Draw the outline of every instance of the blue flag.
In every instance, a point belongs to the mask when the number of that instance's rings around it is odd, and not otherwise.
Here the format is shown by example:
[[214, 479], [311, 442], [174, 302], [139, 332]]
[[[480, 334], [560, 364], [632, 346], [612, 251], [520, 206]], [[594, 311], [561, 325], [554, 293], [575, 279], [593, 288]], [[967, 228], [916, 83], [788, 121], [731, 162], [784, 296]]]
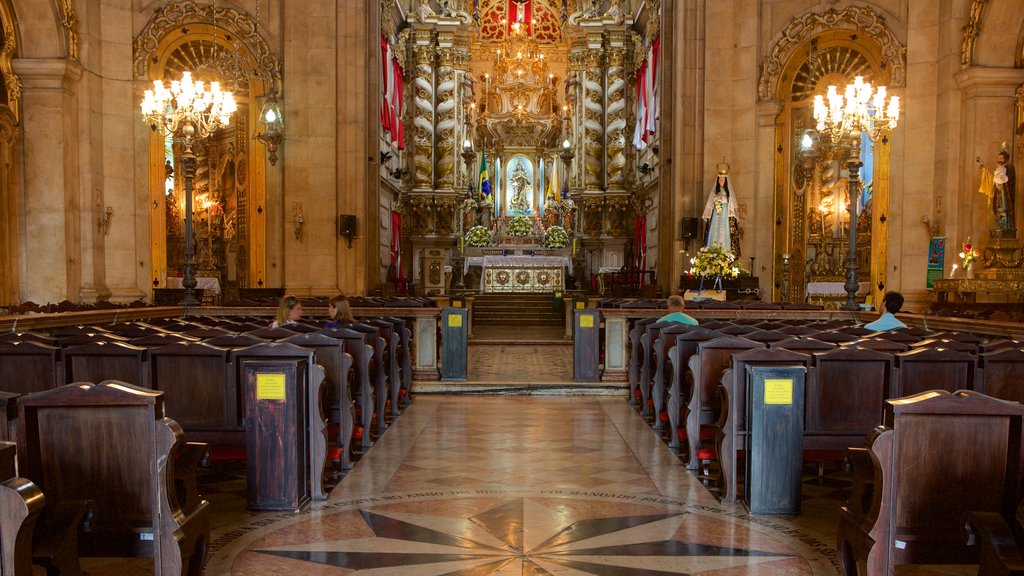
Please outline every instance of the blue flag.
[[489, 180], [489, 176], [486, 161], [486, 157], [485, 152], [482, 152], [481, 162], [479, 176], [479, 190], [484, 197], [489, 197], [491, 193], [491, 184]]

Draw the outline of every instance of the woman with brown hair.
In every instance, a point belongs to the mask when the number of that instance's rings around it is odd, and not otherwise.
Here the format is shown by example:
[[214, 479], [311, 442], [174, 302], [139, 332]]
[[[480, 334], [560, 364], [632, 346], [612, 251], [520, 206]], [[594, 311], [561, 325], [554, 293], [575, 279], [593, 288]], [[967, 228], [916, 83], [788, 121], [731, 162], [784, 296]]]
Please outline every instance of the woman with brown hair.
[[329, 329], [337, 328], [344, 324], [351, 324], [356, 322], [352, 314], [350, 305], [346, 296], [342, 294], [338, 294], [329, 300], [329, 314], [330, 320], [324, 327]]
[[295, 295], [287, 295], [281, 298], [276, 314], [274, 322], [271, 324], [271, 328], [277, 328], [286, 326], [288, 324], [295, 324], [301, 319], [303, 310], [302, 303]]

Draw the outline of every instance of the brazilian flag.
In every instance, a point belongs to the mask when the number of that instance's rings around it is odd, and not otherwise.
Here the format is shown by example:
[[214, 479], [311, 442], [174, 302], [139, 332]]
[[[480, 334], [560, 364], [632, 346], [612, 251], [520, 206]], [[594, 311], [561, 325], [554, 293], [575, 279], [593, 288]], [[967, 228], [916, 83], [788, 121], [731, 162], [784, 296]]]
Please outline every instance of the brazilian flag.
[[481, 162], [479, 176], [479, 190], [484, 197], [489, 197], [491, 194], [491, 185], [488, 172], [485, 152], [482, 152]]

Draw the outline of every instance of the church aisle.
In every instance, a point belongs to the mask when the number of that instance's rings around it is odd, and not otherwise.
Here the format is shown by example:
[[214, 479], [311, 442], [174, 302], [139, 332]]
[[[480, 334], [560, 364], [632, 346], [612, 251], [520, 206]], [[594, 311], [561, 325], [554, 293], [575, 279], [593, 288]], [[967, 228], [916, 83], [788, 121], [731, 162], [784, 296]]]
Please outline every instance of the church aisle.
[[302, 514], [244, 514], [235, 524], [215, 530], [207, 574], [249, 576], [276, 574], [341, 575], [366, 571], [370, 574], [497, 576], [534, 574], [599, 575], [680, 574], [727, 575], [835, 575], [834, 526], [812, 509], [799, 518], [747, 517], [742, 507], [721, 506], [691, 475], [620, 398], [457, 397], [420, 397], [336, 488], [327, 502], [315, 503]]

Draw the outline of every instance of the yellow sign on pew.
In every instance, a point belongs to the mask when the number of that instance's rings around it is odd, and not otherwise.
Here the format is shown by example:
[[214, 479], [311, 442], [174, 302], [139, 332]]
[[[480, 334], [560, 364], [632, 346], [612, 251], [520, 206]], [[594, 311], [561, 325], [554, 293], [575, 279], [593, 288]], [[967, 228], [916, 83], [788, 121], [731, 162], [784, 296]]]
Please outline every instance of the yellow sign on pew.
[[258, 373], [256, 376], [256, 400], [265, 400], [282, 401], [286, 400], [286, 390], [285, 381], [286, 375], [282, 373]]
[[462, 315], [460, 314], [448, 314], [448, 327], [463, 327]]
[[579, 326], [582, 328], [594, 328], [594, 317], [588, 314], [584, 314], [579, 316]]
[[764, 393], [764, 400], [766, 405], [791, 405], [793, 402], [793, 379], [765, 379], [764, 384], [765, 388]]

